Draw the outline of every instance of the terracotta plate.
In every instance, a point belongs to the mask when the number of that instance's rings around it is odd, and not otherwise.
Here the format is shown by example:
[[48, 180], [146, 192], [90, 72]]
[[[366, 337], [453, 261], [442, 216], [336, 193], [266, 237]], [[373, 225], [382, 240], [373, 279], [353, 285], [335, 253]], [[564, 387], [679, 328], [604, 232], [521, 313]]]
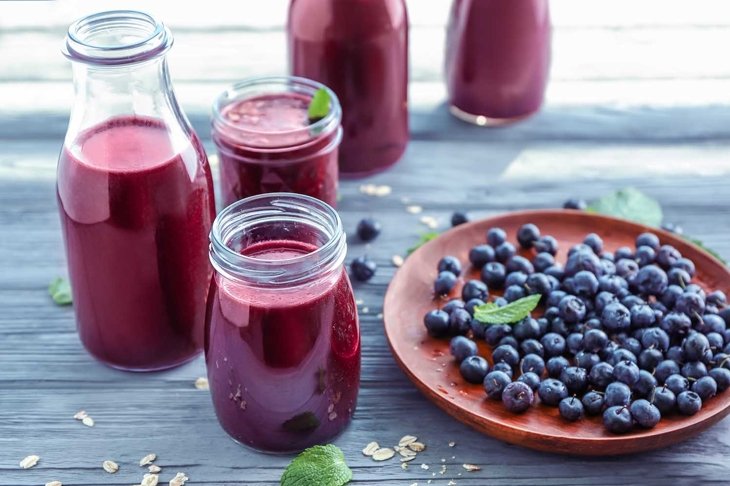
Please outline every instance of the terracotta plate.
[[[468, 267], [468, 252], [471, 247], [484, 242], [487, 229], [494, 226], [504, 227], [513, 243], [518, 228], [527, 221], [537, 224], [544, 235], [552, 235], [559, 240], [560, 250], [557, 259], [564, 263], [567, 249], [582, 240], [587, 233], [596, 232], [604, 239], [606, 249], [612, 251], [621, 246], [632, 246], [636, 235], [650, 229], [642, 225], [609, 217], [576, 211], [542, 210], [511, 213], [459, 226], [423, 246], [410, 256], [391, 282], [384, 303], [385, 331], [394, 356], [405, 373], [428, 398], [452, 416], [482, 432], [510, 443], [545, 451], [596, 456], [620, 454], [663, 447], [683, 440], [698, 433], [717, 422], [730, 412], [730, 390], [710, 399], [696, 416], [687, 417], [676, 415], [666, 417], [652, 430], [635, 429], [627, 435], [612, 435], [604, 430], [600, 417], [586, 418], [574, 423], [569, 423], [560, 418], [556, 408], [536, 404], [524, 414], [517, 415], [507, 411], [500, 402], [487, 399], [481, 385], [468, 384], [461, 378], [458, 368], [449, 355], [447, 339], [440, 340], [428, 337], [422, 322], [423, 315], [441, 304], [431, 296], [438, 260], [445, 255], [455, 255]], [[667, 232], [652, 229], [663, 242], [671, 244], [696, 263], [697, 271], [695, 280], [707, 289], [719, 289], [730, 294], [730, 274], [724, 265], [706, 252]], [[483, 341], [480, 345], [480, 354], [489, 357], [489, 348]], [[478, 273], [469, 267], [464, 269], [469, 278], [479, 278]], [[460, 283], [450, 297], [460, 296]]]

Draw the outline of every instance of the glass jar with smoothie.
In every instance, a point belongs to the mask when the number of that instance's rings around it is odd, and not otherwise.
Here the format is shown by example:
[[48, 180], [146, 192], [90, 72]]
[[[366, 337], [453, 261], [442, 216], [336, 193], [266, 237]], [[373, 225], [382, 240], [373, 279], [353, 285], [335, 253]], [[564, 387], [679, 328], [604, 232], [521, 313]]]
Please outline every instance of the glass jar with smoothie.
[[549, 73], [550, 59], [551, 29], [548, 0], [454, 0], [447, 29], [445, 67], [451, 112], [462, 120], [479, 125], [500, 125], [521, 119], [536, 112], [542, 104]]
[[329, 205], [308, 196], [288, 193], [275, 193], [248, 198], [233, 204], [218, 214], [211, 233], [210, 258], [215, 270], [208, 306], [206, 345], [206, 362], [213, 403], [222, 428], [239, 443], [267, 452], [292, 452], [329, 441], [349, 423], [355, 408], [360, 379], [360, 335], [356, 305], [351, 285], [343, 264], [346, 251], [346, 238], [339, 216]]
[[203, 147], [178, 105], [171, 85], [165, 56], [172, 44], [171, 32], [157, 19], [138, 11], [111, 11], [91, 15], [70, 25], [63, 53], [72, 61], [76, 96], [58, 166], [57, 195], [78, 328], [82, 343], [93, 356], [112, 367], [135, 371], [158, 370], [178, 365], [193, 358], [203, 349], [206, 297], [212, 270], [208, 260], [208, 235], [215, 213], [211, 173]]
[[339, 156], [340, 173], [345, 176], [365, 176], [382, 170], [394, 164], [402, 155], [409, 139], [407, 94], [408, 76], [408, 16], [404, 0], [291, 0], [287, 27], [290, 70], [292, 74], [317, 80], [332, 88], [342, 103], [344, 134]]
[[[221, 94], [213, 105], [212, 136], [218, 150], [220, 162], [220, 180], [223, 201], [225, 205], [250, 196], [272, 192], [292, 192], [312, 196], [334, 206], [337, 199], [338, 177], [337, 156], [342, 135], [340, 106], [337, 96], [323, 84], [303, 78], [291, 77], [267, 77], [247, 80], [233, 86]], [[325, 116], [310, 119], [308, 109], [313, 97], [321, 89], [328, 94], [329, 108]]]

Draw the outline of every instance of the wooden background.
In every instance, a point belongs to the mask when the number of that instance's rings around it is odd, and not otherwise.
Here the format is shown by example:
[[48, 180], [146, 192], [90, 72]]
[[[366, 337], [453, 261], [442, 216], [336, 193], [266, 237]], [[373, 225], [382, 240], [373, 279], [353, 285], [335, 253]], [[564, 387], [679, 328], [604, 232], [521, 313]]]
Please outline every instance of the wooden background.
[[[381, 267], [373, 281], [355, 288], [362, 302], [363, 384], [353, 425], [337, 440], [354, 472], [354, 484], [423, 484], [493, 485], [693, 484], [730, 482], [730, 419], [722, 422], [703, 435], [671, 448], [638, 456], [603, 459], [572, 458], [532, 452], [485, 437], [456, 422], [423, 398], [397, 368], [385, 342], [380, 315], [385, 289], [394, 272], [389, 259], [404, 252], [426, 228], [404, 209], [403, 198], [420, 205], [446, 229], [452, 210], [468, 210], [474, 217], [529, 207], [559, 207], [568, 196], [591, 198], [632, 183], [661, 201], [667, 218], [729, 259], [730, 255], [730, 59], [730, 4], [723, 0], [554, 0], [554, 60], [546, 106], [538, 116], [512, 127], [490, 130], [466, 126], [447, 115], [441, 69], [444, 27], [449, 5], [446, 0], [411, 0], [411, 105], [412, 141], [404, 158], [393, 170], [367, 180], [343, 182], [340, 212], [350, 232], [361, 217], [373, 213], [384, 223], [384, 233], [369, 249], [353, 241], [349, 255], [371, 254]], [[165, 484], [178, 471], [186, 472], [192, 485], [276, 484], [290, 457], [258, 455], [233, 443], [217, 424], [207, 392], [194, 389], [193, 380], [205, 374], [202, 359], [169, 372], [139, 375], [114, 371], [95, 362], [83, 350], [76, 335], [72, 308], [54, 307], [46, 292], [49, 280], [66, 273], [54, 195], [55, 161], [63, 140], [72, 94], [69, 65], [59, 52], [66, 25], [79, 15], [121, 4], [105, 0], [93, 2], [0, 2], [0, 486], [35, 485], [58, 479], [66, 485], [139, 484], [144, 470], [136, 465], [142, 455], [157, 453]], [[283, 25], [287, 2], [279, 0], [233, 2], [210, 0], [203, 2], [125, 2], [123, 6], [149, 8], [163, 16], [177, 38], [169, 60], [178, 98], [210, 150], [207, 113], [212, 99], [229, 82], [253, 75], [286, 73]], [[397, 462], [374, 463], [359, 452], [371, 440], [393, 445], [404, 434], [415, 434], [429, 447], [419, 458], [430, 470], [413, 465], [405, 472]], [[361, 183], [388, 184], [394, 191], [388, 198], [373, 198], [359, 193]], [[29, 453], [42, 456], [38, 467], [21, 471], [17, 463]], [[83, 408], [97, 421], [93, 428], [84, 427], [71, 416]], [[114, 459], [122, 469], [110, 476], [100, 469], [104, 459]], [[460, 468], [462, 463], [480, 464], [482, 471], [469, 473]]]

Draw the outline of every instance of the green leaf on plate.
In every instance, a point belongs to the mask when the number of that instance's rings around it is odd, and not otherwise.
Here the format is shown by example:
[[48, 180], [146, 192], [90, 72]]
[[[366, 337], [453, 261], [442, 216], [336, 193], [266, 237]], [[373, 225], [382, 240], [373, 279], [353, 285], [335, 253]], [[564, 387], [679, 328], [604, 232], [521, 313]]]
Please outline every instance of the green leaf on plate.
[[688, 236], [684, 236], [684, 239], [692, 243], [713, 256], [726, 265], [729, 263], [723, 258], [715, 251], [705, 246], [701, 240], [693, 238]]
[[72, 299], [71, 288], [69, 282], [61, 277], [56, 277], [50, 284], [48, 289], [49, 293], [53, 300], [58, 305], [63, 306], [72, 304]]
[[630, 220], [647, 225], [657, 227], [661, 224], [663, 217], [662, 208], [658, 202], [637, 189], [632, 187], [628, 187], [605, 196], [593, 202], [586, 210]]
[[474, 316], [477, 321], [487, 324], [506, 324], [518, 322], [528, 316], [537, 306], [541, 297], [539, 293], [521, 298], [502, 307], [497, 306], [493, 301], [476, 307]]
[[330, 112], [331, 100], [328, 91], [324, 88], [319, 88], [314, 94], [310, 102], [308, 109], [308, 116], [310, 123], [314, 123], [324, 118]]
[[280, 486], [341, 486], [349, 482], [352, 478], [352, 472], [346, 463], [343, 452], [336, 446], [330, 444], [326, 445], [316, 445], [305, 450], [296, 457], [285, 470], [280, 481]]
[[416, 243], [412, 246], [407, 249], [407, 254], [409, 255], [415, 251], [426, 243], [434, 239], [439, 236], [439, 232], [428, 232], [421, 235]]

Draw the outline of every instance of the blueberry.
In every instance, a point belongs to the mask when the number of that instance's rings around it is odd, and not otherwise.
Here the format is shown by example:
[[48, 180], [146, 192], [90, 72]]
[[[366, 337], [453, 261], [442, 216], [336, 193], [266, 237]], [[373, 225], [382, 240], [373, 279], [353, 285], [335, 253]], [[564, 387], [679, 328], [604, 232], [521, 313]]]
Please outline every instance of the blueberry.
[[562, 336], [567, 337], [569, 334], [569, 325], [563, 319], [557, 316], [551, 320], [550, 325], [550, 331], [561, 335]]
[[452, 335], [464, 335], [468, 333], [471, 328], [471, 315], [464, 309], [454, 309], [449, 316], [449, 333]]
[[713, 305], [719, 307], [724, 307], [727, 303], [727, 298], [725, 293], [720, 290], [716, 290], [707, 295], [706, 300], [706, 304]]
[[557, 264], [551, 266], [544, 270], [545, 274], [556, 279], [561, 280], [565, 277], [565, 273], [563, 268]]
[[640, 370], [639, 378], [633, 386], [633, 391], [637, 393], [639, 396], [643, 396], [648, 397], [657, 385], [657, 381], [655, 377], [648, 371], [644, 370]]
[[474, 340], [480, 340], [485, 338], [485, 325], [473, 318], [471, 319], [470, 326], [472, 334]]
[[566, 397], [559, 402], [559, 412], [561, 417], [568, 421], [576, 421], [583, 417], [584, 413], [584, 408], [581, 400], [574, 396], [572, 397]]
[[468, 258], [473, 267], [479, 269], [484, 267], [488, 263], [494, 261], [496, 257], [494, 249], [490, 246], [485, 244], [473, 247], [469, 252]]
[[622, 405], [623, 406], [611, 406], [604, 411], [603, 416], [603, 423], [605, 428], [610, 432], [616, 434], [622, 434], [631, 430], [633, 423], [631, 414], [626, 406]]
[[681, 269], [685, 271], [692, 277], [696, 274], [696, 268], [694, 263], [690, 259], [682, 257], [678, 259], [672, 264], [672, 268], [676, 268]]
[[524, 339], [520, 344], [520, 350], [523, 355], [531, 354], [535, 354], [541, 357], [545, 357], [544, 348], [540, 341], [536, 339], [532, 338]]
[[630, 327], [630, 312], [622, 303], [612, 303], [605, 306], [601, 315], [601, 321], [606, 329], [611, 332], [620, 332], [628, 330]]
[[626, 384], [632, 387], [639, 379], [640, 371], [636, 363], [627, 360], [617, 363], [614, 367], [614, 376], [617, 380]]
[[607, 304], [619, 302], [617, 296], [609, 292], [605, 291], [601, 291], [596, 296], [594, 302], [594, 307], [596, 312], [601, 313]]
[[519, 347], [519, 342], [514, 337], [514, 336], [509, 335], [511, 336], [506, 336], [501, 339], [497, 345], [498, 346], [504, 345], [508, 345], [516, 349]]
[[570, 295], [566, 295], [560, 302], [559, 307], [560, 317], [567, 323], [576, 323], [582, 321], [586, 313], [586, 307], [582, 300], [577, 297]]
[[631, 259], [620, 259], [615, 262], [616, 274], [626, 279], [630, 278], [637, 274], [639, 270], [639, 265], [635, 260]]
[[483, 300], [479, 299], [470, 299], [465, 305], [464, 309], [468, 312], [469, 312], [472, 317], [474, 316], [475, 308], [479, 306], [486, 304]]
[[485, 376], [483, 384], [488, 397], [497, 400], [501, 400], [503, 389], [512, 381], [509, 375], [501, 371], [491, 371]]
[[375, 275], [377, 268], [375, 261], [366, 256], [361, 256], [354, 259], [351, 263], [350, 268], [353, 276], [357, 281], [365, 282], [371, 279]]
[[538, 394], [541, 400], [545, 405], [552, 406], [558, 406], [558, 405], [562, 399], [568, 397], [568, 391], [565, 385], [559, 380], [552, 378], [548, 378], [541, 382], [538, 388]]
[[538, 376], [542, 376], [545, 370], [545, 363], [542, 357], [537, 354], [532, 353], [524, 356], [520, 363], [520, 368], [521, 373], [532, 372], [538, 375]]
[[706, 294], [702, 287], [696, 284], [690, 284], [686, 286], [685, 291], [687, 293], [691, 293], [700, 295], [704, 301]]
[[637, 356], [637, 360], [633, 362], [638, 363], [638, 356], [642, 350], [642, 346], [640, 342], [636, 339], [632, 337], [625, 335], [621, 334], [617, 336], [620, 346], [630, 351], [633, 355]]
[[571, 354], [575, 354], [580, 351], [583, 347], [583, 334], [575, 332], [568, 335], [566, 339], [566, 344], [568, 349]]
[[698, 332], [693, 332], [686, 337], [682, 343], [682, 347], [685, 359], [689, 361], [697, 361], [705, 359], [709, 350], [710, 352], [710, 344], [706, 336]]
[[715, 368], [709, 371], [709, 376], [715, 380], [717, 387], [718, 391], [722, 392], [730, 388], [730, 370], [723, 368]]
[[522, 286], [514, 285], [509, 285], [505, 290], [503, 296], [508, 302], [512, 302], [526, 296], [526, 292]]
[[688, 378], [694, 379], [698, 379], [707, 375], [708, 371], [706, 366], [703, 362], [699, 361], [690, 361], [682, 365], [681, 370], [682, 375]]
[[513, 327], [513, 333], [516, 339], [521, 340], [538, 338], [540, 334], [540, 329], [539, 325], [536, 320], [528, 316], [517, 323]]
[[627, 309], [631, 310], [634, 306], [641, 305], [646, 305], [646, 301], [637, 295], [629, 294], [621, 299], [621, 304], [625, 306]]
[[465, 303], [463, 300], [455, 298], [450, 300], [443, 306], [441, 310], [442, 310], [450, 315], [454, 310], [459, 309], [465, 309]]
[[443, 271], [451, 272], [453, 275], [458, 276], [461, 274], [462, 269], [461, 262], [456, 257], [452, 256], [446, 256], [441, 258], [439, 262], [437, 267], [439, 272], [445, 272]]
[[[457, 276], [448, 271], [444, 271], [439, 273], [434, 283], [434, 292], [438, 295], [445, 295], [449, 293], [456, 286], [457, 280]], [[354, 272], [354, 266], [353, 269]]]
[[534, 396], [532, 388], [524, 382], [516, 381], [506, 385], [503, 390], [501, 398], [504, 405], [508, 410], [514, 413], [521, 413], [528, 409], [531, 406]]
[[675, 284], [670, 284], [661, 295], [660, 300], [666, 307], [670, 309], [674, 307], [675, 304], [678, 297], [684, 293], [683, 287]]
[[534, 272], [534, 268], [531, 262], [527, 259], [519, 255], [515, 255], [507, 261], [506, 265], [506, 270], [508, 273], [517, 272], [522, 272], [528, 275]]
[[674, 223], [669, 222], [665, 222], [660, 227], [666, 231], [680, 235], [684, 235], [683, 229], [682, 227]]
[[533, 247], [537, 253], [547, 253], [553, 256], [557, 255], [558, 247], [558, 242], [553, 236], [547, 235], [546, 236], [542, 236], [533, 242]]
[[638, 425], [644, 428], [654, 428], [661, 419], [661, 413], [657, 407], [644, 399], [640, 399], [631, 403], [629, 409], [632, 417]]
[[639, 367], [643, 370], [654, 371], [659, 364], [659, 363], [663, 361], [664, 357], [663, 353], [657, 349], [651, 348], [642, 350], [638, 357], [638, 361]]
[[668, 283], [671, 285], [675, 285], [680, 287], [684, 287], [691, 281], [691, 277], [685, 270], [678, 268], [671, 268], [667, 273]]
[[691, 390], [697, 394], [703, 401], [715, 396], [717, 394], [718, 388], [717, 382], [710, 376], [705, 376], [700, 378], [691, 385]]
[[584, 238], [583, 243], [588, 246], [597, 254], [601, 254], [603, 250], [603, 240], [595, 233], [590, 233]]
[[541, 379], [535, 372], [527, 372], [522, 374], [517, 380], [517, 381], [526, 383], [532, 390], [536, 390], [540, 383]]
[[650, 402], [658, 408], [663, 415], [673, 411], [676, 404], [676, 395], [668, 387], [664, 386], [662, 387], [656, 387], [653, 392], [650, 398]]
[[624, 348], [617, 348], [613, 353], [612, 357], [609, 361], [610, 364], [615, 365], [622, 361], [628, 360], [638, 364], [638, 358], [630, 351]]
[[467, 382], [475, 384], [483, 383], [485, 377], [489, 370], [489, 366], [487, 360], [480, 356], [473, 355], [466, 358], [460, 363], [460, 372], [462, 376]]
[[528, 276], [523, 272], [513, 272], [508, 274], [505, 278], [505, 287], [508, 287], [514, 285], [521, 287], [526, 283]]
[[520, 360], [519, 353], [514, 347], [506, 345], [502, 345], [497, 347], [493, 351], [492, 356], [494, 363], [505, 362], [513, 368], [517, 366]]
[[511, 335], [512, 331], [512, 326], [505, 324], [493, 324], [486, 327], [485, 332], [485, 341], [491, 346], [496, 346], [501, 339], [506, 336]]
[[651, 326], [655, 324], [656, 318], [654, 311], [650, 306], [643, 304], [632, 306], [630, 311], [632, 328], [643, 328]]
[[569, 366], [562, 370], [560, 377], [560, 381], [564, 383], [570, 394], [575, 394], [582, 393], [588, 385], [588, 377], [585, 369], [577, 366]]
[[576, 294], [582, 297], [592, 297], [596, 295], [599, 287], [599, 283], [597, 277], [591, 272], [583, 270], [575, 274], [573, 278], [573, 287]]
[[499, 371], [505, 373], [510, 379], [514, 376], [514, 372], [511, 366], [508, 364], [504, 362], [498, 362], [493, 365], [492, 370], [493, 371]]
[[648, 295], [661, 296], [668, 284], [668, 277], [664, 270], [655, 265], [648, 265], [641, 268], [636, 275], [635, 281], [634, 281], [637, 288], [642, 295]]
[[672, 374], [665, 379], [664, 384], [666, 388], [670, 389], [675, 395], [679, 395], [682, 392], [689, 390], [690, 386], [687, 378], [679, 374]]
[[691, 317], [702, 315], [705, 310], [705, 301], [701, 294], [688, 292], [686, 291], [678, 297], [675, 303], [675, 310], [678, 312], [683, 313]]
[[432, 310], [425, 315], [424, 320], [424, 324], [429, 334], [434, 337], [440, 337], [448, 334], [449, 326], [449, 315], [442, 310]]
[[681, 258], [682, 258], [681, 254], [677, 249], [670, 245], [662, 245], [657, 251], [656, 258], [656, 262], [662, 267], [666, 269], [670, 268]]
[[459, 335], [451, 339], [450, 344], [450, 352], [457, 362], [460, 363], [468, 357], [477, 355], [478, 351], [476, 343], [467, 337]]
[[535, 241], [540, 237], [540, 232], [538, 227], [531, 223], [527, 223], [529, 224], [525, 224], [518, 229], [517, 235], [517, 239], [521, 247], [525, 249], [530, 249]]
[[597, 364], [602, 361], [597, 353], [591, 353], [584, 351], [579, 351], [575, 356], [575, 361], [576, 365], [585, 369], [589, 371]]
[[359, 222], [356, 229], [356, 233], [360, 240], [367, 242], [374, 240], [380, 233], [382, 229], [382, 227], [380, 223], [374, 219], [369, 217], [361, 220]]
[[454, 227], [467, 223], [469, 219], [468, 215], [465, 212], [457, 211], [452, 214], [451, 219], [451, 226]]
[[587, 415], [596, 415], [600, 414], [603, 408], [604, 404], [604, 400], [603, 395], [595, 391], [590, 391], [585, 394], [581, 400]]
[[565, 209], [580, 210], [584, 210], [587, 208], [587, 204], [585, 200], [576, 198], [569, 198], [564, 202], [563, 207]]
[[648, 246], [641, 246], [637, 248], [635, 255], [635, 259], [641, 268], [642, 267], [651, 264], [655, 261], [656, 253], [654, 249]]
[[711, 314], [705, 314], [702, 318], [697, 324], [697, 328], [700, 332], [707, 333], [713, 332], [720, 333], [724, 333], [726, 330], [726, 324], [724, 320], [719, 315]]
[[511, 259], [516, 253], [516, 249], [510, 242], [505, 242], [495, 247], [495, 256], [498, 261], [504, 263]]
[[618, 261], [622, 259], [633, 259], [634, 256], [633, 251], [630, 247], [625, 246], [617, 249], [614, 253], [614, 261]]
[[670, 312], [662, 318], [660, 325], [661, 329], [667, 333], [675, 336], [679, 336], [687, 334], [691, 328], [692, 323], [689, 317], [685, 314], [677, 312]]
[[502, 243], [506, 242], [507, 237], [506, 233], [503, 229], [498, 227], [494, 227], [489, 229], [486, 236], [488, 244], [495, 248], [502, 244]]
[[575, 251], [568, 259], [565, 266], [565, 274], [570, 277], [583, 270], [589, 271], [599, 277], [603, 274], [603, 268], [600, 260], [596, 254], [587, 246], [587, 251]]
[[613, 375], [613, 366], [605, 362], [599, 362], [591, 368], [588, 378], [589, 383], [595, 388], [601, 390], [606, 388], [614, 380]]
[[565, 357], [561, 356], [557, 356], [549, 359], [546, 364], [546, 368], [549, 376], [552, 378], [558, 378], [561, 374], [563, 369], [571, 365]]
[[624, 278], [617, 275], [605, 275], [598, 278], [599, 284], [599, 291], [604, 291], [609, 292], [613, 294], [617, 294], [622, 289], [628, 289], [628, 284]]
[[464, 301], [468, 301], [472, 299], [480, 299], [487, 302], [488, 296], [488, 290], [486, 285], [482, 281], [478, 280], [470, 280], [462, 287], [462, 298]]
[[620, 405], [628, 405], [631, 398], [631, 391], [628, 385], [622, 382], [615, 381], [611, 383], [606, 387], [605, 396], [605, 404], [610, 407]]
[[506, 272], [504, 265], [498, 262], [489, 262], [484, 265], [481, 272], [481, 280], [490, 288], [495, 289], [499, 289], [503, 287], [505, 282]]
[[635, 242], [637, 248], [644, 246], [646, 246], [656, 251], [660, 248], [660, 241], [657, 235], [652, 233], [646, 232], [637, 236]]
[[677, 407], [681, 414], [690, 416], [696, 414], [702, 408], [702, 400], [698, 394], [692, 391], [684, 391], [677, 395]]
[[545, 356], [550, 357], [559, 356], [563, 354], [566, 348], [566, 342], [564, 337], [559, 334], [553, 332], [549, 332], [543, 336], [540, 341], [542, 345], [544, 350]]
[[542, 272], [551, 266], [555, 265], [555, 261], [554, 256], [547, 252], [543, 252], [538, 254], [533, 258], [532, 262], [534, 269], [538, 272]]
[[527, 292], [531, 295], [538, 294], [544, 296], [550, 292], [551, 288], [550, 282], [546, 275], [539, 273], [534, 273], [530, 275], [529, 274], [526, 284], [525, 284]]

